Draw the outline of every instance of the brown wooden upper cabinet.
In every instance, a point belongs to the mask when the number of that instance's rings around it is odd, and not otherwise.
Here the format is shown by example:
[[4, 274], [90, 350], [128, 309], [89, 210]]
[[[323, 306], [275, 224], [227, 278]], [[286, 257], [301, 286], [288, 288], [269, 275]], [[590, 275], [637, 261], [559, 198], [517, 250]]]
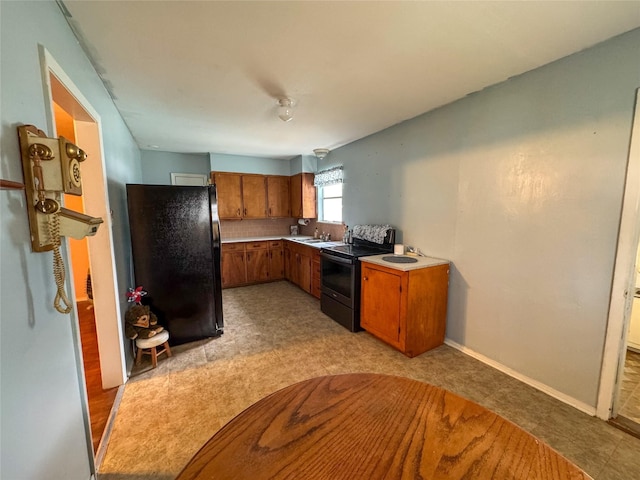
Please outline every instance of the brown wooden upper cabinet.
[[218, 205], [218, 214], [220, 219], [239, 219], [243, 217], [242, 184], [242, 175], [233, 173], [217, 173], [211, 172], [211, 181], [216, 184]]
[[290, 179], [286, 176], [267, 176], [267, 213], [269, 217], [291, 217], [290, 190]]
[[267, 218], [266, 195], [266, 180], [264, 175], [242, 175], [242, 184], [243, 214], [243, 218], [252, 219], [263, 218]]
[[290, 177], [291, 216], [298, 218], [316, 218], [317, 214], [316, 205], [316, 188], [314, 185], [314, 173], [301, 173]]
[[218, 214], [220, 219], [240, 219], [245, 218], [250, 219], [267, 218], [266, 191], [266, 181], [265, 176], [261, 175], [218, 172], [211, 172], [212, 182], [216, 184], [218, 200]]
[[218, 213], [220, 219], [243, 219], [278, 218], [316, 218], [316, 189], [313, 183], [314, 173], [302, 173], [291, 177], [274, 175], [245, 174], [222, 172], [211, 172], [211, 181], [216, 184], [218, 196]]

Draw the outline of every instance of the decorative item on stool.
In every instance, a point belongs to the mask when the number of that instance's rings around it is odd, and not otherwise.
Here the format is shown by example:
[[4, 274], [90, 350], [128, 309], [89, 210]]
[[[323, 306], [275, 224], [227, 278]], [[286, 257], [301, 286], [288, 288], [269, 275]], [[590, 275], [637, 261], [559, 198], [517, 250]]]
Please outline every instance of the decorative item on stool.
[[147, 354], [151, 356], [153, 368], [157, 368], [157, 359], [159, 355], [166, 353], [168, 357], [172, 356], [168, 341], [169, 339], [169, 332], [165, 330], [162, 326], [158, 324], [156, 316], [151, 310], [149, 306], [140, 304], [142, 297], [148, 293], [140, 286], [135, 289], [130, 288], [127, 294], [129, 302], [135, 303], [128, 310], [125, 315], [125, 333], [127, 337], [134, 341], [137, 352], [135, 364], [141, 363], [142, 355]]
[[169, 331], [164, 330], [149, 338], [136, 338], [135, 341], [137, 351], [135, 363], [140, 364], [143, 355], [146, 354], [151, 355], [152, 365], [155, 369], [157, 365], [157, 359], [161, 354], [166, 353], [168, 357], [172, 356], [168, 341], [169, 339]]

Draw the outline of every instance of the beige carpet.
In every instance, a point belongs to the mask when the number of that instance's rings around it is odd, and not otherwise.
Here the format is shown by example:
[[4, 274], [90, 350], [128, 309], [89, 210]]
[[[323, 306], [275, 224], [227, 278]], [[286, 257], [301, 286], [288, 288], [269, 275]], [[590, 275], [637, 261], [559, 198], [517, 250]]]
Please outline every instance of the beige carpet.
[[[172, 358], [162, 359], [154, 371], [146, 364], [136, 371], [126, 386], [105, 456], [99, 471], [99, 480], [173, 479], [196, 452], [220, 427], [248, 406], [270, 393], [298, 381], [321, 375], [354, 372], [373, 372], [404, 376], [438, 385], [478, 402], [508, 418], [547, 442], [596, 478], [640, 478], [640, 441], [629, 444], [625, 434], [497, 371], [447, 346], [442, 346], [413, 359], [408, 358], [364, 332], [350, 333], [320, 312], [318, 301], [287, 282], [224, 290], [223, 295], [225, 334], [219, 338], [176, 347]], [[615, 476], [617, 468], [622, 465], [624, 476]]]

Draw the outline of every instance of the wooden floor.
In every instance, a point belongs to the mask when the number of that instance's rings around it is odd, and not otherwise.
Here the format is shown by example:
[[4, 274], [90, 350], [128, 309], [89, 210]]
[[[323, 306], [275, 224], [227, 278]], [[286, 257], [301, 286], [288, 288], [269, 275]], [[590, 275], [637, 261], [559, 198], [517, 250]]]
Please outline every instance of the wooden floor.
[[89, 301], [78, 302], [78, 310], [85, 376], [88, 398], [94, 454], [96, 453], [110, 414], [118, 390], [117, 386], [107, 390], [102, 390], [102, 382], [95, 321], [93, 308]]
[[617, 417], [610, 420], [612, 424], [640, 439], [640, 353], [629, 350], [627, 350], [625, 360], [624, 371], [620, 393], [618, 413]]

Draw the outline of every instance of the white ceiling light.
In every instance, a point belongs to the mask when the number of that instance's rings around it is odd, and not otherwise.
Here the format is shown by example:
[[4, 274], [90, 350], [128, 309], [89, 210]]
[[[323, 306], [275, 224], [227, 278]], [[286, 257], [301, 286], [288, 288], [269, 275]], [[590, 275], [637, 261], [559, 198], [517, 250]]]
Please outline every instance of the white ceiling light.
[[278, 104], [279, 106], [278, 111], [278, 115], [281, 120], [285, 122], [289, 122], [293, 117], [293, 110], [294, 102], [291, 98], [285, 97], [278, 100]]
[[314, 149], [313, 151], [316, 157], [321, 160], [325, 158], [331, 150], [324, 148], [316, 148], [318, 149]]

